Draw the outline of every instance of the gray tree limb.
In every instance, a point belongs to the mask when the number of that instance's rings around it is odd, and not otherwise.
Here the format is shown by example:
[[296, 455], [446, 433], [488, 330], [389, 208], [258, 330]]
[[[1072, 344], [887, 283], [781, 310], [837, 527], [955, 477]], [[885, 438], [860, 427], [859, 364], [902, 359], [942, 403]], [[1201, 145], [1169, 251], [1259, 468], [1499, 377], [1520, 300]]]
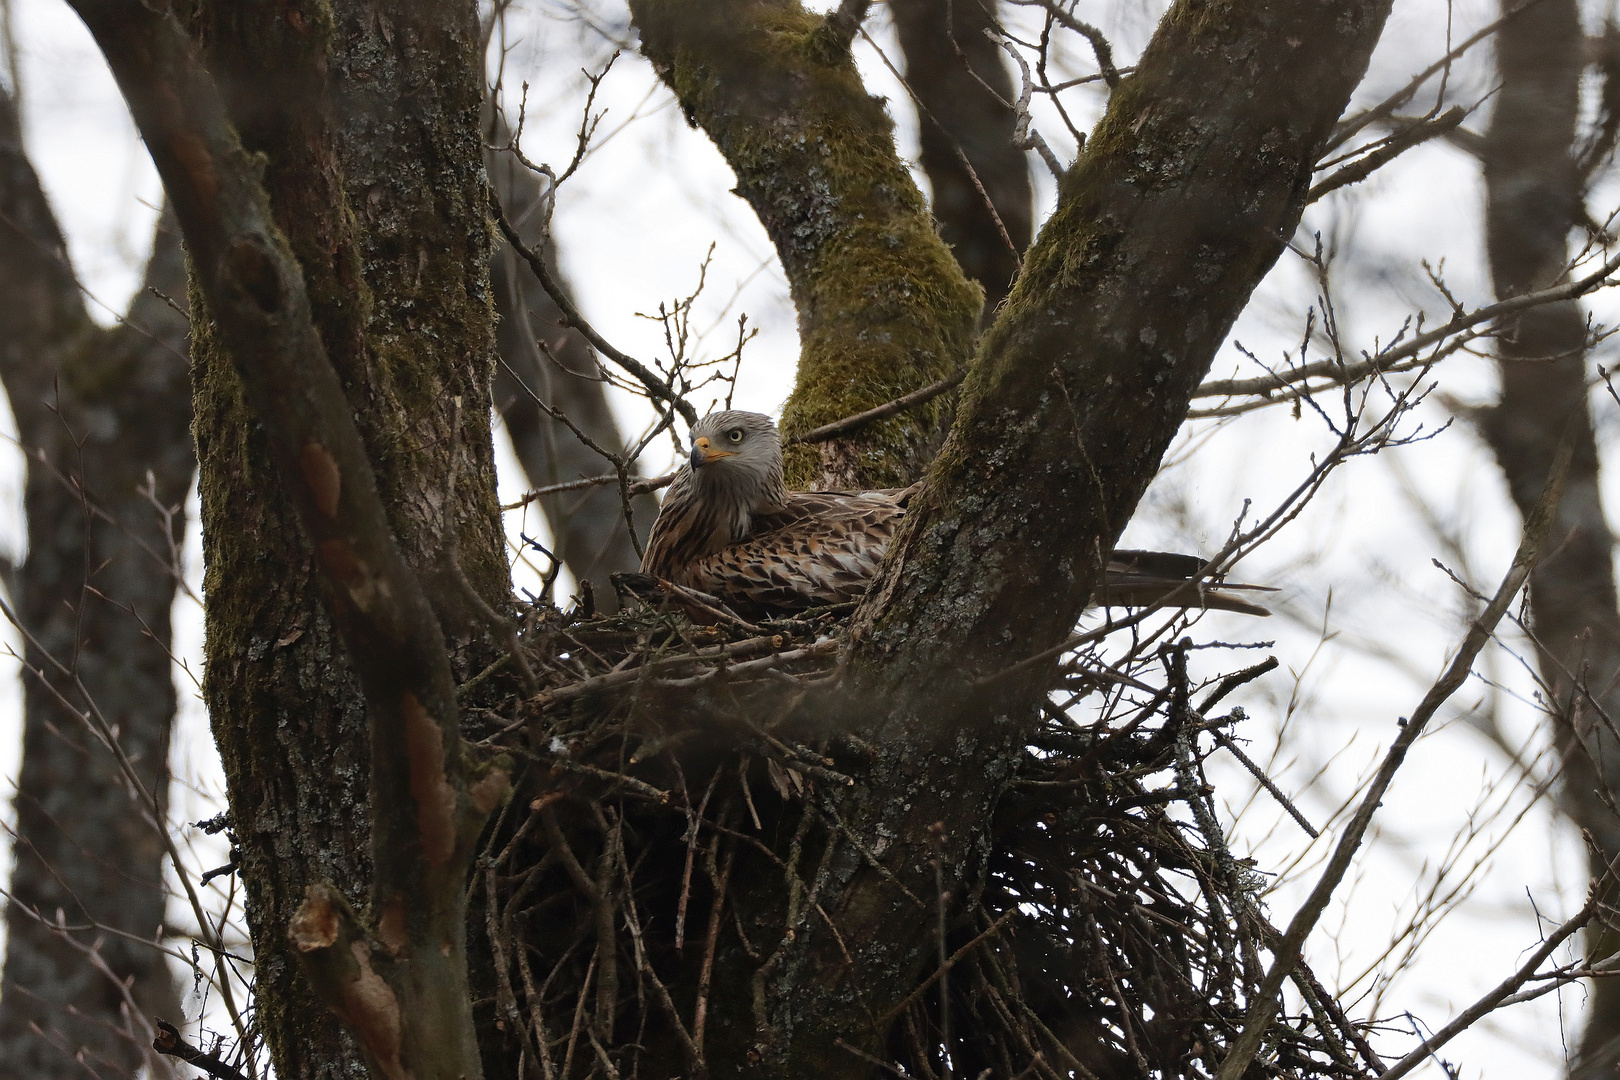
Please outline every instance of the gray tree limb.
[[[26, 462], [27, 558], [5, 585], [32, 640], [78, 676], [68, 679], [36, 649], [25, 649], [26, 665], [39, 673], [24, 683], [23, 742], [4, 972], [0, 980], [0, 1074], [48, 1079], [84, 1076], [75, 1054], [131, 1074], [143, 1063], [157, 1075], [169, 1075], [167, 1064], [150, 1053], [144, 1023], [154, 1014], [180, 1019], [179, 994], [162, 953], [140, 941], [162, 939], [165, 908], [161, 827], [128, 789], [117, 762], [63, 703], [85, 709], [87, 693], [118, 726], [119, 738], [147, 791], [166, 793], [170, 731], [176, 704], [169, 651], [171, 607], [180, 584], [177, 552], [185, 531], [183, 506], [194, 468], [185, 320], [150, 290], [184, 299], [186, 271], [177, 228], [167, 213], [160, 221], [144, 284], [120, 326], [103, 330], [90, 320], [60, 233], [23, 147], [14, 102], [0, 89], [0, 339], [0, 378], [12, 405]], [[108, 972], [134, 982], [130, 993], [146, 1017], [125, 1017], [126, 996], [82, 952], [98, 934], [53, 928], [59, 911], [70, 925], [96, 924], [116, 931], [100, 937], [99, 952]]]

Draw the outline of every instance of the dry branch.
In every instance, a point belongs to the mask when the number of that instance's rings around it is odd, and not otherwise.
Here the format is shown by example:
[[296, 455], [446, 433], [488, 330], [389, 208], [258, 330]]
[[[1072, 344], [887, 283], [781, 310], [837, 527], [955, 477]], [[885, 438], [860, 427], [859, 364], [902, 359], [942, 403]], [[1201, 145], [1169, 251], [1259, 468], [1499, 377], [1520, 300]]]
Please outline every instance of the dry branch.
[[156, 1023], [158, 1033], [152, 1041], [153, 1048], [160, 1054], [177, 1058], [219, 1080], [249, 1080], [245, 1074], [222, 1059], [217, 1052], [206, 1052], [186, 1041], [172, 1024], [159, 1019]]
[[1305, 939], [1321, 916], [1362, 842], [1372, 818], [1411, 747], [1441, 706], [1467, 681], [1474, 659], [1491, 639], [1497, 625], [1519, 595], [1539, 557], [1554, 516], [1573, 453], [1567, 438], [1560, 449], [1536, 512], [1526, 522], [1521, 542], [1508, 572], [1484, 612], [1471, 625], [1456, 655], [1410, 716], [1400, 721], [1400, 732], [1391, 745], [1313, 889], [1293, 918], [1273, 953], [1274, 959], [1245, 1018], [1242, 1035], [1222, 1062], [1216, 1080], [1239, 1080], [1258, 1050], [1278, 1008], [1277, 993], [1297, 961]]
[[1536, 974], [1541, 964], [1567, 940], [1590, 923], [1601, 908], [1602, 891], [1615, 879], [1615, 865], [1611, 864], [1607, 872], [1594, 882], [1589, 890], [1587, 901], [1581, 909], [1553, 931], [1516, 971], [1387, 1069], [1378, 1074], [1378, 1080], [1396, 1080], [1426, 1061], [1440, 1048], [1501, 1005]]
[[689, 425], [697, 422], [698, 417], [692, 405], [681, 396], [681, 389], [672, 385], [638, 360], [612, 346], [582, 315], [568, 294], [551, 274], [542, 256], [526, 243], [507, 219], [503, 209], [491, 195], [490, 209], [505, 239], [529, 267], [548, 295], [562, 312], [569, 328], [577, 330], [600, 352], [631, 374], [643, 387], [652, 400], [663, 402], [680, 413]]
[[[1419, 333], [1403, 343], [1382, 350], [1358, 363], [1344, 363], [1336, 359], [1321, 360], [1264, 376], [1206, 381], [1197, 387], [1192, 398], [1262, 396], [1267, 400], [1222, 408], [1189, 411], [1190, 418], [1230, 415], [1275, 403], [1294, 400], [1327, 388], [1349, 385], [1373, 375], [1426, 365], [1434, 360], [1433, 352], [1446, 348], [1449, 339], [1468, 334], [1484, 324], [1539, 307], [1578, 298], [1609, 285], [1620, 266], [1620, 253], [1607, 259], [1594, 271], [1568, 282], [1513, 297], [1469, 311], [1456, 311], [1444, 325]], [[1318, 378], [1325, 380], [1320, 384], [1302, 388], [1299, 384]], [[1273, 397], [1275, 390], [1290, 389], [1290, 394]]]

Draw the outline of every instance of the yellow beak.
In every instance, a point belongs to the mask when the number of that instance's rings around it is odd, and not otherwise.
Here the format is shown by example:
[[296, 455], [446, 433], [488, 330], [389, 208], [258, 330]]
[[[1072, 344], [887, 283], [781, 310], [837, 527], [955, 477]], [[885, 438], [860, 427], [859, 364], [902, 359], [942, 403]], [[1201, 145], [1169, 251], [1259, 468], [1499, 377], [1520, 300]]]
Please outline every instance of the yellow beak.
[[710, 439], [706, 437], [700, 437], [694, 440], [690, 461], [691, 465], [694, 469], [699, 468], [706, 464], [724, 457], [735, 456], [735, 452], [712, 449]]

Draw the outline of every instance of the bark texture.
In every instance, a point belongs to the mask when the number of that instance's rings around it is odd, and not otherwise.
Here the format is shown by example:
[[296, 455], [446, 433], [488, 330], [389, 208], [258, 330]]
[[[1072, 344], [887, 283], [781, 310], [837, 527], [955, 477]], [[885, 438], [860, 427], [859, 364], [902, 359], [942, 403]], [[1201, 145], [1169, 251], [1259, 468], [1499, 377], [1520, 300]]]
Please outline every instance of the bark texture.
[[[848, 41], [830, 21], [805, 11], [796, 0], [631, 0], [644, 53], [677, 96], [689, 121], [709, 134], [738, 177], [736, 192], [749, 202], [770, 235], [788, 277], [799, 320], [801, 351], [796, 388], [781, 417], [783, 432], [790, 436], [878, 405], [937, 381], [969, 357], [982, 300], [934, 229], [924, 202], [896, 152], [884, 103], [866, 93], [849, 54]], [[908, 483], [923, 471], [936, 446], [943, 405], [937, 401], [814, 447], [790, 447], [786, 471], [789, 487], [882, 487]]]
[[[1006, 668], [1063, 642], [1091, 594], [1096, 575], [1186, 414], [1188, 401], [1238, 313], [1296, 228], [1319, 150], [1363, 73], [1390, 6], [1384, 1], [1349, 4], [1304, 1], [1277, 5], [1184, 2], [1173, 7], [1061, 187], [1059, 207], [1029, 252], [1022, 275], [980, 347], [951, 434], [894, 543], [882, 577], [855, 617], [854, 668], [878, 757], [872, 783], [852, 792], [844, 821], [860, 821], [868, 836], [897, 838], [878, 856], [883, 868], [919, 896], [932, 892], [929, 831], [944, 832], [948, 887], [971, 889], [985, 845], [985, 825], [1030, 729], [1036, 678], [1003, 677]], [[857, 972], [917, 969], [928, 935], [880, 869], [851, 863], [823, 893], [831, 920], [851, 945]], [[846, 988], [786, 975], [776, 985], [802, 1023], [822, 1030], [853, 1024], [855, 1004]], [[830, 971], [839, 946], [817, 924], [796, 944]]]
[[[164, 937], [163, 851], [152, 809], [135, 796], [115, 760], [75, 713], [92, 700], [113, 726], [145, 789], [166, 802], [170, 730], [176, 702], [169, 657], [170, 612], [177, 586], [171, 556], [183, 536], [183, 513], [165, 522], [156, 507], [183, 506], [194, 466], [184, 318], [146, 290], [136, 296], [122, 325], [104, 330], [90, 320], [56, 223], [24, 150], [15, 105], [0, 87], [0, 372], [27, 458], [28, 559], [4, 583], [19, 619], [40, 646], [26, 651], [26, 664], [49, 671], [49, 687], [25, 675], [23, 757], [16, 798], [17, 826], [4, 974], [0, 982], [0, 1075], [33, 1078], [132, 1076], [143, 1063], [154, 1077], [171, 1075], [167, 1064], [147, 1048], [142, 1024], [155, 1014], [180, 1022], [179, 995], [164, 957], [153, 948], [94, 928], [89, 923], [150, 940]], [[144, 284], [184, 301], [185, 260], [172, 218], [163, 216]], [[93, 948], [113, 977], [132, 980], [129, 997], [88, 959]], [[32, 913], [75, 927], [69, 935], [46, 927]], [[73, 678], [56, 672], [46, 654], [73, 670]]]
[[[486, 659], [478, 629], [448, 567], [452, 551], [473, 588], [493, 607], [506, 603], [506, 569], [501, 547], [487, 412], [494, 345], [488, 270], [490, 235], [478, 124], [481, 60], [473, 5], [345, 4], [301, 7], [267, 3], [202, 5], [190, 16], [245, 150], [263, 155], [263, 182], [275, 223], [297, 259], [319, 348], [335, 369], [400, 552], [433, 599], [457, 664], [464, 670]], [[359, 1047], [301, 977], [287, 932], [311, 885], [325, 882], [354, 899], [399, 867], [373, 866], [368, 808], [371, 743], [360, 682], [326, 609], [298, 512], [312, 492], [288, 497], [275, 437], [255, 418], [220, 323], [197, 321], [193, 350], [208, 606], [206, 698], [225, 767], [257, 964], [259, 1023], [283, 1079], [366, 1075]], [[274, 237], [258, 275], [241, 258], [218, 267], [269, 314], [292, 294], [253, 292], [280, 275]], [[146, 132], [161, 168], [177, 169], [206, 197], [183, 136], [164, 143]], [[336, 508], [348, 507], [357, 476], [337, 450], [347, 485], [329, 492]], [[436, 724], [445, 705], [431, 689], [419, 703]], [[429, 912], [402, 913], [413, 941]]]
[[[1612, 559], [1613, 541], [1599, 495], [1599, 462], [1586, 390], [1585, 317], [1578, 300], [1535, 308], [1518, 317], [1499, 344], [1501, 397], [1481, 425], [1519, 510], [1528, 515], [1544, 488], [1557, 445], [1569, 426], [1574, 455], [1543, 560], [1531, 577], [1531, 608], [1541, 673], [1553, 694], [1551, 717], [1564, 771], [1557, 795], [1560, 811], [1596, 841], [1591, 868], [1598, 874], [1620, 849], [1620, 819], [1613, 808], [1611, 779], [1620, 769], [1620, 742], [1602, 717], [1620, 708], [1620, 626]], [[1486, 242], [1495, 291], [1501, 300], [1566, 280], [1568, 232], [1582, 220], [1583, 181], [1574, 159], [1585, 39], [1575, 0], [1544, 0], [1518, 16], [1511, 31], [1495, 37], [1500, 87], [1482, 149], [1487, 199]], [[1589, 991], [1587, 1019], [1571, 1077], [1611, 1076], [1620, 1057], [1620, 986], [1596, 979]], [[1594, 935], [1587, 945], [1595, 956], [1612, 954], [1620, 942], [1608, 931]]]
[[[567, 415], [594, 442], [617, 453], [625, 442], [607, 402], [606, 383], [597, 377], [598, 363], [580, 333], [567, 329], [561, 312], [507, 243], [501, 242], [491, 263], [492, 287], [499, 317], [497, 336], [500, 358], [494, 377], [494, 400], [531, 486], [537, 488], [610, 472], [611, 465], [537, 405], [535, 395]], [[556, 544], [555, 552], [574, 576], [604, 587], [611, 573], [638, 570], [640, 559], [631, 541], [617, 487], [608, 485], [544, 497], [538, 501]], [[489, 175], [506, 213], [527, 244], [556, 266], [555, 248], [545, 238], [538, 178], [511, 155], [488, 154]], [[648, 494], [631, 500], [637, 531], [644, 538], [656, 514], [658, 502]], [[603, 587], [594, 592], [599, 606], [610, 610], [618, 604], [613, 590]], [[506, 129], [500, 128], [490, 142], [503, 146]]]
[[[996, 679], [1004, 669], [1063, 641], [1089, 598], [1095, 576], [1186, 414], [1188, 402], [1233, 321], [1296, 227], [1319, 151], [1360, 78], [1389, 9], [1387, 0], [1347, 4], [1306, 0], [1268, 6], [1188, 1], [1173, 8], [1061, 189], [1060, 207], [1029, 253], [1022, 276], [980, 346], [954, 427], [890, 552], [883, 577], [856, 614], [851, 672], [857, 690], [838, 709], [873, 750], [858, 783], [826, 794], [840, 829], [820, 850], [801, 852], [817, 903], [762, 969], [731, 944], [716, 961], [716, 984], [728, 992], [710, 1011], [710, 1067], [715, 1075], [742, 1075], [754, 1061], [775, 1077], [868, 1076], [870, 1067], [842, 1045], [882, 1055], [886, 1033], [877, 1023], [916, 984], [934, 942], [933, 898], [938, 857], [952, 911], [963, 911], [982, 875], [990, 818], [1033, 727], [1035, 689], [1044, 677]], [[645, 45], [689, 105], [725, 148], [733, 120], [765, 94], [748, 83], [729, 84], [681, 51], [661, 52], [661, 32], [639, 5]], [[748, 35], [744, 15], [775, 17], [776, 41], [815, 39], [793, 8], [740, 4], [712, 34]], [[684, 5], [658, 5], [664, 18]]]
[[983, 31], [993, 25], [995, 6], [990, 0], [891, 0], [890, 5], [904, 55], [906, 80], [917, 99], [920, 129], [920, 163], [930, 183], [932, 213], [965, 274], [984, 288], [986, 312], [994, 312], [1005, 297], [1017, 272], [1020, 253], [1029, 245], [1032, 229], [1032, 192], [1026, 154], [1013, 148], [1015, 116], [1008, 104], [1018, 97], [1003, 53]]

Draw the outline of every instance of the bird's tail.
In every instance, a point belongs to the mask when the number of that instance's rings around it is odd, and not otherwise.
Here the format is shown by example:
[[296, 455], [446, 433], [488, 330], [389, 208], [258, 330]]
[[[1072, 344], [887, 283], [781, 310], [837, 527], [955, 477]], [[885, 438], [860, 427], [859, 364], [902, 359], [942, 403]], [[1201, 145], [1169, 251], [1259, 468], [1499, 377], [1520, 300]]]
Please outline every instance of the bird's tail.
[[1240, 596], [1232, 595], [1232, 591], [1276, 591], [1270, 587], [1225, 581], [1216, 576], [1195, 581], [1208, 564], [1199, 557], [1172, 553], [1131, 550], [1115, 550], [1092, 601], [1098, 606], [1145, 607], [1163, 602], [1172, 607], [1224, 610], [1259, 616], [1270, 616], [1269, 610]]

